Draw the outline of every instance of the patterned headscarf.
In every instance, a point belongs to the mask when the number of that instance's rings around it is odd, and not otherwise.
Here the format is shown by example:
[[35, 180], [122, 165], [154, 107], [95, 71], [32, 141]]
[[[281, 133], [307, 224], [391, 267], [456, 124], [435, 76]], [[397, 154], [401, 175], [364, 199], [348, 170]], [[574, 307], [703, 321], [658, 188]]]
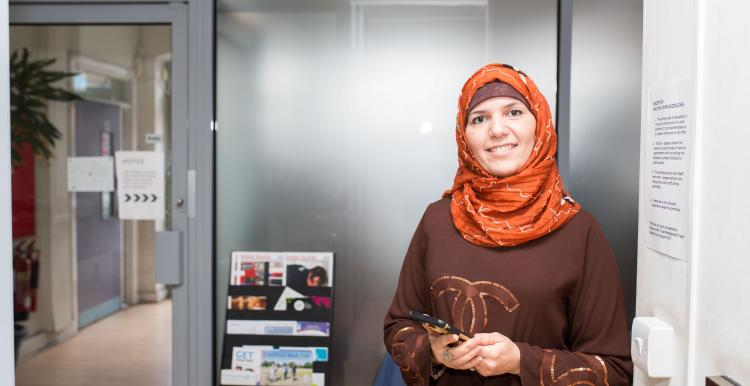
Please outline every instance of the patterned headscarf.
[[[563, 189], [563, 184], [557, 168], [556, 157], [557, 140], [548, 103], [532, 80], [522, 72], [509, 65], [501, 64], [488, 64], [476, 71], [463, 86], [459, 100], [456, 127], [456, 137], [458, 148], [459, 166], [452, 188], [444, 193], [444, 197], [452, 196], [451, 211], [454, 224], [466, 241], [480, 246], [493, 247], [518, 245], [543, 236], [561, 227], [579, 211], [580, 207]], [[513, 175], [505, 177], [496, 177], [484, 169], [476, 160], [465, 138], [465, 128], [469, 104], [479, 87], [494, 81], [508, 83], [523, 96], [536, 119], [535, 144], [529, 157], [520, 169]]]

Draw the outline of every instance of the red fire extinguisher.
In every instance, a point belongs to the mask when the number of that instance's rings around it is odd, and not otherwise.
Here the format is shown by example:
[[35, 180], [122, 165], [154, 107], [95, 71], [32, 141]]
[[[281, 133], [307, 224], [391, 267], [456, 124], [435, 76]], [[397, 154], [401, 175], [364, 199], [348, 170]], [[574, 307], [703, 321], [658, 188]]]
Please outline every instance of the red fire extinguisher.
[[36, 289], [38, 285], [39, 259], [39, 251], [35, 249], [35, 243], [33, 240], [29, 241], [24, 240], [16, 244], [13, 255], [14, 287], [14, 318], [17, 322], [29, 319], [29, 313], [35, 311], [36, 307]]

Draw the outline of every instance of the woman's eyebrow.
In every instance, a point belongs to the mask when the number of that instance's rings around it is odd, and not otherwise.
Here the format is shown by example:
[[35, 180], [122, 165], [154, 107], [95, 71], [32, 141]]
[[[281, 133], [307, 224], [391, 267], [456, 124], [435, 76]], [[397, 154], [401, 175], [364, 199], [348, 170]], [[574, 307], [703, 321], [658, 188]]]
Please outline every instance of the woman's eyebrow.
[[[520, 105], [523, 103], [519, 101], [513, 101], [500, 106], [501, 109], [503, 109], [514, 106], [515, 105]], [[471, 116], [477, 114], [483, 114], [489, 112], [486, 110], [474, 110], [468, 114]]]

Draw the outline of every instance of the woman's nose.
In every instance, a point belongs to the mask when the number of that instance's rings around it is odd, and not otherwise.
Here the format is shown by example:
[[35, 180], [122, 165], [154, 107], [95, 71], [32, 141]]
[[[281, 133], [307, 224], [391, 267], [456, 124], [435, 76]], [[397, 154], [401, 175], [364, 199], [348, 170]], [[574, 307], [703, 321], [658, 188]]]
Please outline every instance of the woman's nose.
[[494, 119], [491, 124], [489, 128], [489, 136], [492, 138], [496, 138], [501, 137], [507, 134], [509, 129], [507, 127], [503, 119]]

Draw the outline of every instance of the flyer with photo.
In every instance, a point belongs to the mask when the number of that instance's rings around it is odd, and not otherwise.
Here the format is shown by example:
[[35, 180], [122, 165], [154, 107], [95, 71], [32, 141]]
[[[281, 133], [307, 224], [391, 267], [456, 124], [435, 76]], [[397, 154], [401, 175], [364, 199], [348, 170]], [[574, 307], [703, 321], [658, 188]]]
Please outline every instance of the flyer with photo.
[[266, 285], [266, 275], [267, 265], [271, 257], [270, 255], [260, 255], [249, 253], [237, 252], [233, 252], [231, 258], [231, 285], [248, 286], [261, 286]]
[[233, 348], [232, 368], [221, 370], [221, 385], [256, 385], [325, 386], [325, 373], [313, 373], [313, 362], [328, 362], [328, 347], [282, 347], [245, 345]]
[[299, 290], [312, 287], [331, 287], [333, 283], [332, 260], [332, 253], [285, 253], [286, 267], [286, 285]]
[[284, 257], [278, 254], [259, 252], [232, 252], [231, 261], [231, 275], [230, 284], [241, 286], [284, 286], [286, 282], [285, 279], [286, 274]]
[[306, 348], [281, 348], [277, 349], [271, 348], [261, 350], [261, 384], [276, 385], [299, 385], [297, 386], [310, 385], [313, 383], [313, 363], [315, 359], [313, 350]]
[[228, 296], [228, 304], [227, 306], [229, 310], [266, 310], [267, 306], [267, 296]]

